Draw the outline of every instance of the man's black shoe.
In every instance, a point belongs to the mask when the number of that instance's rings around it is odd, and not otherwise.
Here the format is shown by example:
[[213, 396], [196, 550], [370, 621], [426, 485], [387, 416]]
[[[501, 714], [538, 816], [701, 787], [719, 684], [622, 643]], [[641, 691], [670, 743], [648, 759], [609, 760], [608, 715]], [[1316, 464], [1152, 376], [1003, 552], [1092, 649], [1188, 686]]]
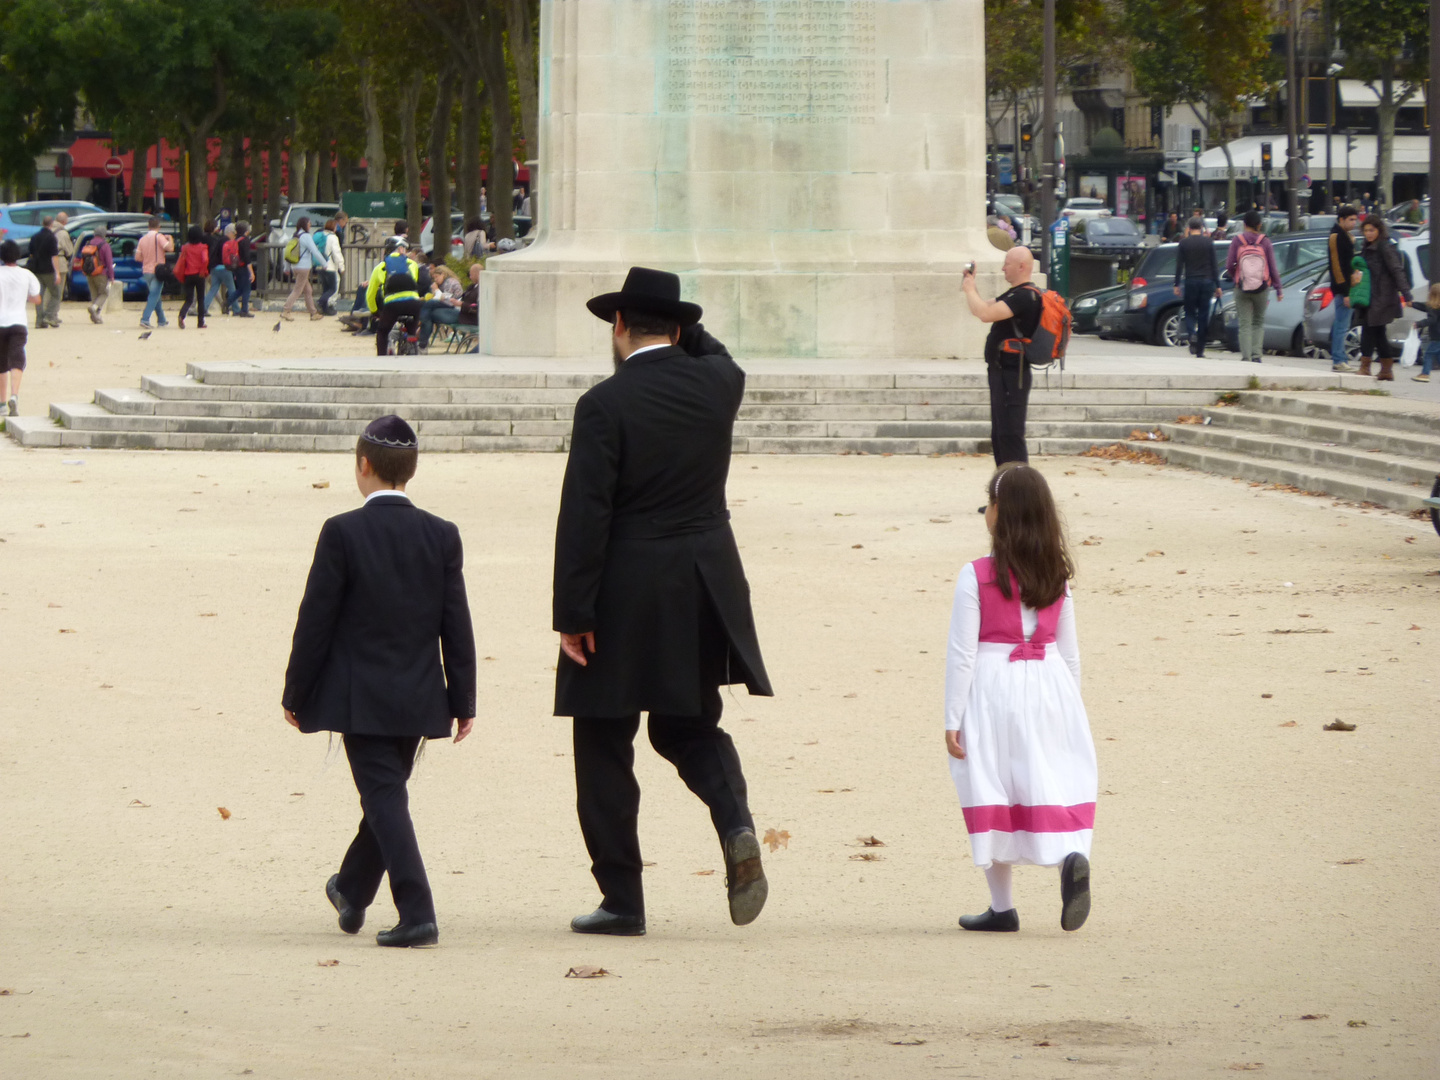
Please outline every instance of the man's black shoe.
[[964, 930], [988, 932], [1017, 932], [1019, 928], [1018, 911], [1014, 908], [998, 913], [988, 907], [985, 913], [979, 915], [959, 917], [959, 924]]
[[759, 842], [752, 829], [743, 828], [730, 835], [725, 844], [726, 880], [731, 920], [736, 925], [747, 925], [755, 920], [761, 912], [768, 896], [768, 882], [763, 871]]
[[430, 947], [438, 944], [438, 929], [436, 923], [428, 922], [414, 925], [400, 924], [390, 930], [378, 932], [376, 939], [377, 945], [389, 947]]
[[1061, 868], [1062, 903], [1061, 926], [1064, 931], [1078, 930], [1086, 921], [1091, 907], [1090, 886], [1090, 866], [1088, 860], [1083, 854], [1077, 852], [1067, 855]]
[[339, 926], [346, 934], [356, 934], [363, 926], [365, 918], [365, 909], [353, 907], [338, 889], [338, 874], [334, 874], [326, 883], [326, 894], [339, 915]]
[[616, 936], [643, 936], [646, 932], [645, 920], [643, 916], [616, 915], [599, 906], [592, 914], [574, 917], [570, 925], [573, 932], [585, 934], [604, 934]]

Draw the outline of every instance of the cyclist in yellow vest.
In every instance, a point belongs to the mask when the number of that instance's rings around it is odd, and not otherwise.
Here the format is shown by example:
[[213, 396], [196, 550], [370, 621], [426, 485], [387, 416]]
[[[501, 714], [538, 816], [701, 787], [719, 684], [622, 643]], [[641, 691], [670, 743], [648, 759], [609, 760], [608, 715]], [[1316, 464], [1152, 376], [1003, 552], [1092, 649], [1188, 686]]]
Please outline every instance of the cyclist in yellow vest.
[[408, 247], [402, 238], [393, 238], [386, 246], [390, 253], [376, 267], [371, 276], [367, 291], [367, 305], [373, 316], [372, 321], [376, 336], [376, 351], [379, 356], [387, 355], [389, 334], [396, 322], [407, 317], [417, 322], [423, 309], [419, 283], [422, 273], [418, 264], [408, 257]]

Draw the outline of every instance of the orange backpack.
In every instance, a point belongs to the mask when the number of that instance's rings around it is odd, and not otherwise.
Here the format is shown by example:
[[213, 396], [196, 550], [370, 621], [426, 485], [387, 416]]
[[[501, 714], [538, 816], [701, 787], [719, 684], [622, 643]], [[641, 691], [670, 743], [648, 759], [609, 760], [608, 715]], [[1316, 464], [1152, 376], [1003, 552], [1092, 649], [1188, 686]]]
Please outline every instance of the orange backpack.
[[1009, 353], [1021, 353], [1026, 366], [1046, 368], [1056, 363], [1063, 374], [1065, 356], [1073, 324], [1073, 317], [1064, 298], [1055, 290], [1041, 290], [1031, 283], [1030, 288], [1038, 294], [1041, 300], [1041, 314], [1032, 337], [1008, 339], [1001, 344], [1001, 351]]

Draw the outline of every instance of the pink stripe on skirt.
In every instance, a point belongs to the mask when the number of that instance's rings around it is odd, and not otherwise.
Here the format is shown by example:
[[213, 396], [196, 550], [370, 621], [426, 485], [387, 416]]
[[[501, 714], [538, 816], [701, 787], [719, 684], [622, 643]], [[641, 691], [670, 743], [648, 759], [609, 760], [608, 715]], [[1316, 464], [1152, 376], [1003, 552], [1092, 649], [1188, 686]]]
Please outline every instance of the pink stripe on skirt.
[[1095, 802], [1067, 806], [1061, 805], [1015, 806], [995, 805], [962, 807], [968, 833], [998, 832], [1065, 833], [1094, 829]]

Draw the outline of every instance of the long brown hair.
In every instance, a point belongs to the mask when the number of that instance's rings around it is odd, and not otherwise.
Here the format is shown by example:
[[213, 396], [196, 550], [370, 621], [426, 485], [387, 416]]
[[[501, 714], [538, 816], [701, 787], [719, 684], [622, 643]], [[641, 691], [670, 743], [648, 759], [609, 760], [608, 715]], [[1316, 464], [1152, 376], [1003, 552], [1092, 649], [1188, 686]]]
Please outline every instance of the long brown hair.
[[1019, 584], [1021, 601], [1035, 610], [1045, 608], [1062, 598], [1068, 581], [1074, 577], [1074, 566], [1068, 551], [1058, 513], [1049, 486], [1040, 472], [1023, 463], [1009, 462], [997, 469], [986, 488], [989, 501], [996, 506], [996, 522], [992, 542], [992, 555], [997, 584], [1006, 600], [1011, 598], [1011, 573]]

